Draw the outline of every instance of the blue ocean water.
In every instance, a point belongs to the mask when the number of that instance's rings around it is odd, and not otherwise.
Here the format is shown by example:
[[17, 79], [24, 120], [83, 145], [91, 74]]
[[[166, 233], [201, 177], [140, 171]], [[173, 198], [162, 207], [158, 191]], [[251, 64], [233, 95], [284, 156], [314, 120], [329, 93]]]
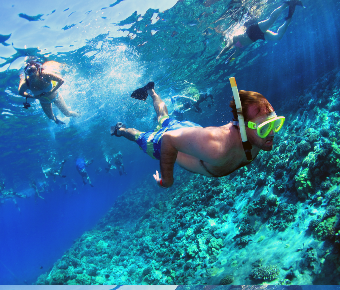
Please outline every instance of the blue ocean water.
[[[245, 21], [247, 17], [246, 9], [261, 20], [268, 17], [271, 11], [280, 5], [282, 1], [230, 1], [176, 0], [152, 1], [127, 0], [86, 2], [82, 1], [18, 1], [0, 2], [0, 101], [1, 105], [0, 126], [0, 180], [5, 183], [5, 191], [12, 190], [28, 197], [24, 198], [15, 197], [1, 198], [0, 213], [0, 284], [33, 284], [39, 275], [47, 271], [83, 232], [91, 229], [110, 208], [118, 196], [126, 190], [137, 186], [143, 180], [153, 181], [152, 175], [159, 167], [158, 162], [143, 154], [134, 143], [110, 136], [109, 128], [119, 120], [145, 132], [155, 125], [155, 115], [150, 100], [145, 104], [128, 98], [132, 91], [150, 81], [156, 82], [157, 91], [171, 109], [171, 97], [191, 88], [214, 95], [215, 103], [212, 107], [203, 104], [203, 113], [188, 112], [185, 117], [204, 126], [219, 126], [231, 120], [228, 104], [230, 93], [228, 78], [235, 75], [240, 89], [262, 92], [274, 106], [300, 95], [320, 77], [339, 67], [339, 1], [303, 1], [305, 8], [297, 7], [291, 23], [284, 37], [278, 42], [258, 42], [246, 48], [240, 57], [228, 64], [214, 60], [220, 50], [222, 31]], [[30, 101], [32, 107], [26, 110], [22, 108], [23, 97], [18, 95], [19, 78], [27, 57], [35, 56], [44, 61], [54, 61], [60, 64], [57, 72], [66, 80], [60, 91], [68, 106], [82, 115], [78, 118], [66, 118], [55, 108], [55, 115], [67, 124], [59, 126], [47, 119], [37, 101]], [[122, 151], [126, 175], [120, 176], [116, 170], [105, 173], [105, 156], [111, 156]], [[83, 185], [74, 163], [78, 157], [95, 160], [87, 169], [94, 187]], [[67, 177], [45, 178], [41, 167], [58, 167], [62, 159], [67, 159], [63, 172]], [[34, 197], [34, 190], [29, 184], [36, 182], [44, 199]], [[285, 11], [275, 24], [274, 31], [284, 22]]]

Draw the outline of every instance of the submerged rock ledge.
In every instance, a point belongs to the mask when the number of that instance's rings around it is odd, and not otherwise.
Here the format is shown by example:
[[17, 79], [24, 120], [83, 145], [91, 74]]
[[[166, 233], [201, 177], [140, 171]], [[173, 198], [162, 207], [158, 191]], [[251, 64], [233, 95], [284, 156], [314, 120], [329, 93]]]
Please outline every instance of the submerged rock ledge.
[[287, 104], [275, 105], [278, 114], [286, 117], [284, 128], [275, 137], [273, 152], [262, 152], [250, 166], [245, 167], [226, 177], [217, 179], [194, 175], [177, 168], [175, 174], [175, 184], [171, 189], [163, 190], [155, 186], [151, 179], [119, 197], [111, 209], [92, 231], [85, 232], [64, 255], [54, 265], [51, 271], [40, 276], [36, 284], [208, 284], [316, 284], [340, 284], [340, 224], [339, 220], [340, 200], [339, 190], [340, 180], [340, 114], [340, 72], [333, 71], [322, 78], [300, 96], [296, 96]]

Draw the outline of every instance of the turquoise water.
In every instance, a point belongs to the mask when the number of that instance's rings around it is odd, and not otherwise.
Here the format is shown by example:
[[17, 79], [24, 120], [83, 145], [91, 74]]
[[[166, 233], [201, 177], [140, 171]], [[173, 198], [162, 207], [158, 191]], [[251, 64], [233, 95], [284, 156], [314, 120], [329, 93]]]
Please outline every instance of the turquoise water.
[[[257, 42], [247, 47], [237, 59], [229, 64], [214, 60], [221, 49], [221, 33], [225, 30], [234, 31], [249, 18], [249, 11], [261, 20], [269, 16], [271, 11], [280, 5], [280, 1], [182, 1], [137, 1], [129, 0], [84, 2], [80, 1], [10, 1], [0, 3], [0, 129], [1, 140], [0, 147], [0, 180], [4, 181], [7, 190], [12, 190], [28, 197], [1, 198], [0, 217], [0, 284], [33, 284], [41, 274], [48, 271], [78, 237], [90, 229], [105, 215], [120, 194], [139, 185], [143, 181], [154, 182], [152, 175], [160, 165], [141, 152], [136, 145], [122, 138], [110, 137], [109, 128], [119, 120], [144, 132], [155, 127], [156, 119], [150, 98], [146, 103], [129, 98], [131, 92], [150, 81], [155, 81], [157, 92], [172, 110], [171, 96], [185, 94], [193, 89], [214, 95], [214, 103], [202, 102], [202, 112], [187, 111], [184, 117], [203, 126], [221, 126], [232, 119], [228, 105], [231, 94], [228, 78], [235, 75], [239, 89], [258, 91], [266, 97], [278, 112], [287, 103], [294, 111], [307, 99], [306, 92], [314, 86], [330, 89], [327, 82], [339, 70], [339, 1], [303, 1], [305, 8], [297, 7], [287, 31], [279, 42]], [[78, 118], [66, 118], [55, 108], [55, 115], [67, 124], [58, 126], [46, 117], [37, 101], [30, 101], [32, 107], [26, 110], [21, 106], [25, 99], [18, 95], [19, 78], [28, 56], [35, 56], [44, 61], [59, 62], [58, 72], [66, 81], [59, 90], [68, 106], [82, 115]], [[94, 187], [84, 186], [75, 168], [75, 162], [78, 157], [95, 160], [87, 169]], [[106, 163], [105, 156], [111, 156], [120, 150], [127, 175], [120, 176], [117, 171], [105, 172]], [[67, 160], [63, 171], [67, 178], [45, 179], [41, 167], [57, 166], [63, 159]], [[36, 182], [44, 199], [35, 198], [33, 188], [29, 186], [32, 181]], [[274, 31], [283, 23], [287, 9], [274, 25]]]

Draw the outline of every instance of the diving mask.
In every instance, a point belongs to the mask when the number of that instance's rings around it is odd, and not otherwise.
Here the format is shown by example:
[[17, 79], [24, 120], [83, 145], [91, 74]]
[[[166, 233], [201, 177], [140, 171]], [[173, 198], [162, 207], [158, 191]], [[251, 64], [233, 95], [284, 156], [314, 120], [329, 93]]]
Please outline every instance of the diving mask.
[[41, 70], [42, 64], [38, 62], [34, 61], [31, 61], [30, 63], [29, 61], [24, 69], [25, 74], [27, 75], [31, 75], [35, 73], [37, 71], [41, 72]]
[[26, 75], [30, 75], [34, 74], [37, 70], [37, 67], [34, 65], [30, 65], [25, 68], [25, 73]]
[[263, 120], [255, 122], [250, 121], [246, 122], [248, 128], [257, 130], [257, 135], [261, 138], [266, 138], [272, 130], [276, 133], [281, 129], [283, 125], [285, 120], [285, 116], [277, 116], [275, 112], [271, 112], [268, 116], [263, 122]]

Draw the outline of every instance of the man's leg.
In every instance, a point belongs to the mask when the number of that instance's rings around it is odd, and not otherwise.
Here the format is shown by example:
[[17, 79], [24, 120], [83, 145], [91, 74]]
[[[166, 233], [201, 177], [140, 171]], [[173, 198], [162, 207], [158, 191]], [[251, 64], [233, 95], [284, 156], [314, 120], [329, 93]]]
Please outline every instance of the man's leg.
[[[146, 91], [151, 97], [153, 100], [154, 109], [155, 109], [157, 116], [157, 120], [159, 121], [162, 117], [167, 116], [168, 116], [168, 111], [166, 106], [164, 102], [156, 93], [154, 89], [150, 89]], [[136, 136], [140, 136], [141, 131], [138, 130], [133, 128], [128, 128], [120, 127], [117, 132], [118, 136], [122, 136], [131, 141], [135, 141], [136, 140]], [[111, 130], [111, 134], [115, 132], [116, 127], [112, 125]]]
[[[123, 127], [117, 130], [117, 132], [118, 136], [122, 136], [131, 141], [136, 141], [135, 136], [137, 136], [142, 132], [138, 130], [133, 128], [125, 128]], [[115, 131], [116, 127], [114, 126], [112, 126], [111, 129], [111, 134]]]
[[44, 112], [48, 118], [54, 121], [54, 117], [55, 119], [52, 109], [52, 104], [48, 103], [41, 103], [41, 106]]
[[87, 178], [86, 178], [88, 182], [88, 184], [92, 187], [94, 187], [92, 183], [91, 182], [90, 178], [87, 173]]
[[151, 97], [152, 97], [153, 101], [154, 108], [156, 112], [157, 116], [157, 120], [159, 121], [162, 117], [167, 116], [168, 116], [168, 110], [164, 102], [156, 93], [154, 89], [147, 90], [147, 92]]
[[272, 25], [273, 25], [276, 20], [280, 15], [283, 11], [283, 10], [289, 6], [287, 5], [289, 4], [285, 3], [279, 7], [272, 12], [269, 18], [265, 20], [258, 23], [259, 27], [264, 34]]
[[67, 117], [78, 117], [81, 116], [77, 113], [73, 111], [70, 111], [67, 106], [61, 94], [59, 94], [57, 99], [55, 100], [55, 104], [63, 114]]
[[62, 176], [62, 173], [64, 165], [66, 161], [67, 160], [63, 160], [60, 164], [60, 167], [58, 171], [57, 170], [58, 175]]
[[277, 32], [278, 33], [273, 32], [269, 30], [268, 29], [265, 33], [265, 38], [266, 40], [277, 41], [281, 39], [285, 33], [291, 21], [291, 17], [290, 19], [286, 20], [283, 25], [280, 26]]

